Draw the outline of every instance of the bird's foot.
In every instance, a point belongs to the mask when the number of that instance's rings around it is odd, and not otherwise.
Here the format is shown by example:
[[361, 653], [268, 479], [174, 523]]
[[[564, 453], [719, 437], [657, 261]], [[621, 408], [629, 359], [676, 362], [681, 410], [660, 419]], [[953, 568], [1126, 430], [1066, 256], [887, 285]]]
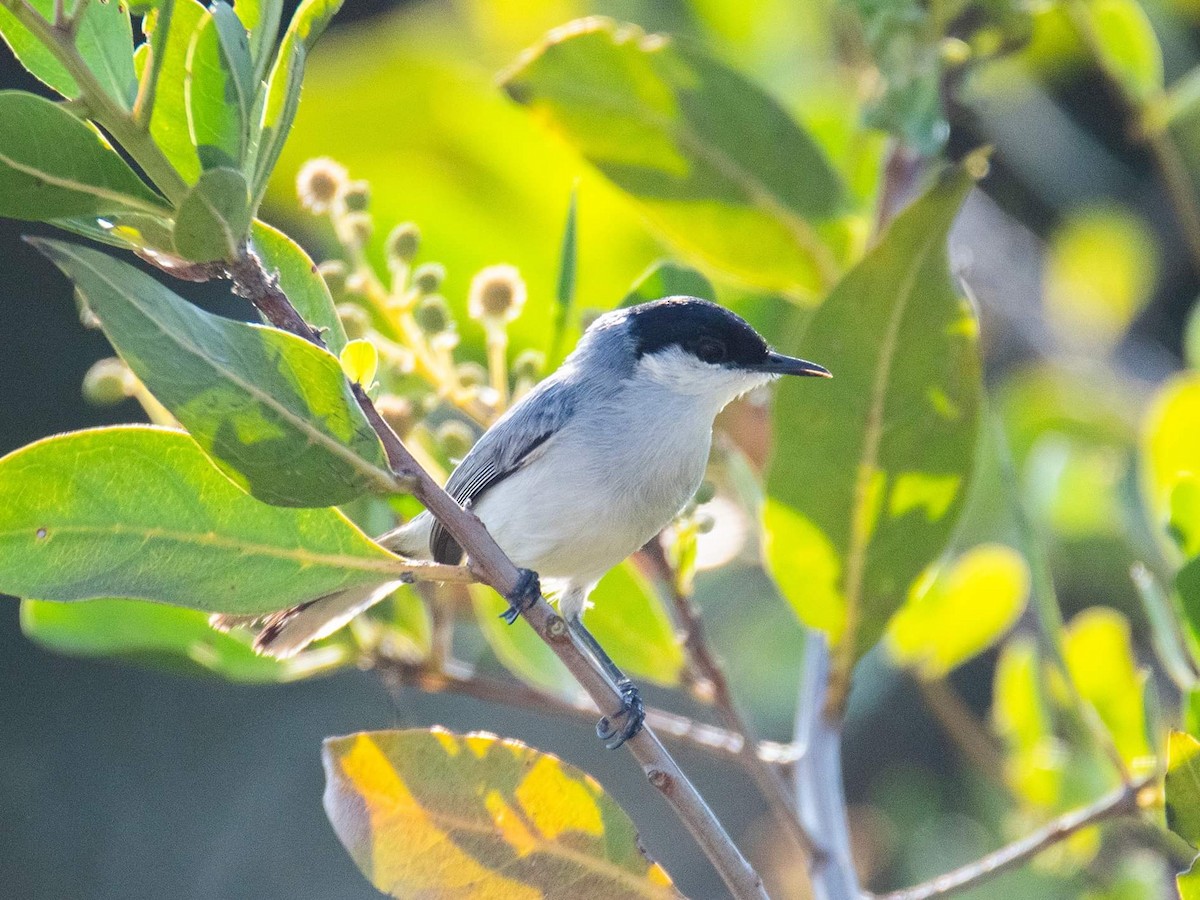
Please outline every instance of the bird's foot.
[[601, 717], [596, 727], [597, 736], [605, 743], [606, 748], [611, 750], [619, 747], [642, 729], [646, 713], [644, 704], [637, 687], [627, 679], [623, 679], [618, 685], [622, 708], [616, 715]]
[[519, 617], [521, 613], [535, 605], [541, 597], [540, 581], [536, 572], [528, 569], [520, 569], [520, 577], [516, 586], [506, 597], [510, 607], [499, 616], [508, 624], [512, 625]]

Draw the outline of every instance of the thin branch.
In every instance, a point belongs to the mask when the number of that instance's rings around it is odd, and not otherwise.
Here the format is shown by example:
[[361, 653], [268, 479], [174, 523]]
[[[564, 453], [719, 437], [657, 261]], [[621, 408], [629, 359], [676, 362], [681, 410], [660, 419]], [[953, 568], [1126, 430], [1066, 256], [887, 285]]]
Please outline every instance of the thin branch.
[[1063, 815], [1023, 838], [974, 862], [922, 884], [878, 896], [875, 900], [928, 900], [980, 884], [1033, 858], [1043, 851], [1064, 840], [1081, 830], [1109, 819], [1136, 814], [1141, 806], [1141, 793], [1152, 784], [1153, 777], [1145, 777], [1123, 785], [1094, 803]]
[[[493, 704], [519, 708], [553, 717], [571, 717], [583, 722], [594, 722], [599, 710], [590, 699], [576, 703], [541, 691], [516, 680], [504, 680], [479, 674], [472, 666], [448, 657], [441, 666], [431, 662], [415, 663], [376, 651], [367, 657], [366, 664], [377, 670], [388, 687], [395, 692], [407, 685], [428, 693], [448, 693], [471, 697]], [[745, 744], [743, 735], [725, 728], [707, 724], [657, 707], [646, 707], [646, 722], [663, 736], [730, 761], [741, 761]], [[757, 747], [758, 756], [766, 764], [784, 769], [794, 763], [796, 757], [794, 745], [763, 740]]]
[[[515, 597], [523, 585], [522, 572], [511, 562], [475, 515], [461, 507], [422, 469], [384, 419], [360, 385], [354, 385], [355, 398], [379, 436], [394, 474], [448, 531], [469, 556], [471, 571], [505, 597]], [[650, 727], [644, 727], [626, 742], [651, 784], [667, 799], [736, 898], [766, 899], [761, 879], [740, 852], [708, 806]], [[540, 596], [520, 614], [562, 661], [599, 708], [619, 713], [621, 698], [616, 687], [576, 642], [562, 617]], [[237, 290], [254, 304], [272, 324], [323, 347], [321, 335], [301, 317], [253, 253], [246, 252], [227, 268]]]
[[983, 725], [964, 701], [945, 678], [926, 678], [916, 674], [915, 679], [927, 707], [967, 761], [994, 782], [1003, 783], [1003, 762], [1000, 752]]
[[684, 647], [697, 673], [711, 685], [713, 706], [728, 730], [743, 736], [740, 760], [754, 781], [781, 827], [790, 834], [806, 858], [819, 852], [817, 844], [804, 828], [791, 795], [791, 788], [777, 768], [764, 762], [755, 751], [758, 739], [734, 698], [722, 663], [708, 639], [703, 619], [692, 597], [679, 589], [675, 574], [667, 558], [660, 538], [649, 543], [642, 551], [643, 557], [653, 566], [661, 581], [669, 590], [678, 622], [684, 633]]

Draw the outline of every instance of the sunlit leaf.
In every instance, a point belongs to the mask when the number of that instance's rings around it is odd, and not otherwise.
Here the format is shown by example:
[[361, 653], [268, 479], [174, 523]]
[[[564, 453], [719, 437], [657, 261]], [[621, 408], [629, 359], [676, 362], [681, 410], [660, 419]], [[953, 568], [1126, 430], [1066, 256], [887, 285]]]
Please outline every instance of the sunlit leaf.
[[254, 80], [247, 33], [231, 7], [218, 0], [205, 13], [192, 35], [185, 60], [185, 94], [190, 137], [204, 169], [239, 168], [247, 150], [248, 126], [257, 92]]
[[839, 273], [838, 254], [846, 238], [835, 219], [845, 198], [844, 186], [820, 149], [772, 98], [743, 76], [689, 44], [594, 17], [559, 28], [504, 75], [505, 91], [570, 141], [607, 177], [638, 200], [657, 228], [678, 246], [716, 268], [756, 286], [810, 297], [828, 287]]
[[1031, 577], [1023, 557], [1011, 548], [1001, 545], [982, 545], [967, 552], [943, 568], [931, 570], [913, 585], [906, 603], [893, 618], [888, 628], [888, 646], [898, 663], [916, 669], [924, 678], [942, 678], [955, 668], [993, 645], [1012, 627], [1025, 607]]
[[334, 829], [361, 871], [378, 889], [393, 897], [492, 898], [519, 900], [583, 898], [677, 898], [666, 872], [643, 854], [633, 823], [594, 779], [569, 764], [513, 740], [480, 733], [462, 736], [438, 729], [364, 733], [326, 740], [323, 755], [326, 772], [325, 808]]
[[1035, 808], [1054, 808], [1062, 792], [1065, 756], [1058, 747], [1053, 731], [1052, 720], [1041, 691], [1042, 675], [1038, 653], [1032, 640], [1021, 637], [1009, 640], [1001, 650], [995, 674], [992, 724], [1007, 746], [1006, 776], [1019, 796]]
[[1146, 733], [1146, 712], [1144, 696], [1146, 673], [1137, 663], [1133, 651], [1129, 623], [1122, 614], [1111, 608], [1094, 607], [1077, 615], [1066, 627], [1063, 640], [1063, 650], [1069, 673], [1083, 699], [1093, 706], [1111, 735], [1119, 753], [1127, 763], [1140, 767], [1153, 763], [1153, 752]]
[[296, 681], [354, 661], [354, 654], [346, 643], [310, 649], [284, 661], [254, 653], [249, 638], [218, 632], [208, 625], [209, 616], [204, 612], [142, 601], [109, 599], [80, 603], [61, 603], [31, 600], [22, 601], [20, 615], [23, 634], [50, 650], [70, 656], [112, 658], [160, 670], [191, 675], [216, 675], [234, 682], [269, 683]]
[[1141, 435], [1143, 493], [1148, 504], [1152, 523], [1160, 533], [1168, 531], [1177, 535], [1192, 535], [1200, 533], [1200, 521], [1185, 520], [1182, 516], [1189, 516], [1197, 510], [1183, 495], [1173, 507], [1173, 498], [1178, 487], [1183, 483], [1191, 483], [1200, 478], [1200, 374], [1185, 374], [1176, 377], [1160, 389], [1144, 420]]
[[[89, 4], [78, 26], [76, 49], [106, 93], [122, 107], [129, 109], [132, 105], [137, 87], [133, 61], [133, 43], [131, 25], [126, 3], [120, 2], [95, 2]], [[78, 98], [79, 90], [75, 80], [42, 41], [22, 25], [8, 8], [0, 5], [0, 34], [24, 66], [37, 78], [62, 95], [71, 98]], [[29, 0], [29, 5], [49, 21], [53, 19], [55, 0]]]
[[56, 103], [23, 91], [1, 91], [0, 96], [0, 216], [42, 221], [75, 216], [121, 212], [166, 213], [170, 208], [148, 188], [95, 128], [72, 115]]
[[622, 306], [631, 306], [671, 296], [690, 296], [717, 302], [716, 291], [709, 279], [693, 268], [668, 260], [662, 260], [655, 263], [640, 276], [621, 303]]
[[1075, 5], [1066, 4], [1077, 16], [1076, 27], [1091, 30], [1105, 67], [1116, 76], [1129, 94], [1140, 100], [1150, 99], [1163, 89], [1163, 64], [1162, 53], [1152, 25], [1143, 5], [1135, 0], [1086, 0]]
[[253, 82], [256, 86], [262, 79], [271, 60], [277, 37], [283, 9], [283, 0], [235, 0], [234, 8], [245, 27], [250, 33], [250, 43], [251, 57], [254, 64]]
[[[193, 34], [207, 15], [204, 6], [196, 0], [175, 0], [165, 45], [150, 122], [150, 131], [155, 143], [187, 183], [195, 183], [201, 172], [200, 159], [191, 137], [188, 118], [188, 105], [185, 88], [187, 81], [187, 57]], [[158, 22], [159, 12], [154, 10], [143, 22], [143, 27], [151, 36]]]
[[22, 597], [62, 601], [123, 597], [236, 614], [262, 614], [352, 586], [396, 580], [397, 559], [369, 540], [341, 514], [331, 509], [293, 510], [260, 503], [233, 485], [186, 433], [154, 427], [124, 426], [58, 435], [32, 444], [0, 459], [0, 592]]
[[557, 362], [561, 357], [561, 344], [574, 302], [576, 287], [576, 276], [578, 263], [577, 226], [578, 190], [577, 186], [571, 191], [559, 258], [559, 270], [555, 294], [556, 308], [549, 355], [552, 362]]
[[1176, 879], [1177, 887], [1181, 900], [1200, 900], [1200, 861], [1193, 861], [1191, 867], [1186, 871], [1179, 874]]
[[302, 339], [276, 329], [245, 324], [209, 314], [187, 303], [153, 278], [96, 250], [58, 242], [38, 241], [38, 246], [74, 281], [115, 348], [156, 398], [165, 405], [236, 482], [264, 501], [286, 506], [331, 506], [369, 491], [386, 489], [392, 483], [381, 444], [354, 399], [336, 358]]
[[652, 584], [645, 579], [631, 563], [625, 563], [606, 574], [589, 598], [592, 605], [584, 617], [588, 628], [626, 674], [662, 685], [673, 686], [678, 684], [684, 661], [684, 654], [673, 629], [672, 622]]
[[298, 109], [306, 61], [308, 54], [342, 4], [342, 0], [304, 0], [296, 11], [280, 46], [266, 86], [267, 93], [260, 124], [261, 135], [255, 165], [255, 176], [252, 182], [252, 192], [255, 208], [261, 198], [285, 142]]
[[267, 271], [277, 276], [281, 288], [305, 321], [321, 330], [323, 339], [332, 353], [339, 354], [345, 345], [346, 336], [329, 291], [314, 262], [300, 246], [285, 233], [256, 219], [251, 228], [251, 247], [262, 261]]
[[369, 387], [374, 381], [378, 368], [379, 358], [378, 351], [372, 343], [364, 339], [355, 339], [347, 343], [339, 356], [339, 360], [348, 379], [353, 383], [357, 383]]
[[1200, 848], [1200, 741], [1188, 734], [1178, 731], [1171, 731], [1168, 743], [1168, 760], [1165, 784], [1166, 815], [1168, 827], [1194, 847]]
[[1134, 317], [1149, 299], [1156, 278], [1157, 258], [1155, 246], [1146, 226], [1139, 218], [1118, 208], [1102, 209], [1085, 209], [1069, 217], [1051, 238], [1043, 274], [1044, 299], [1049, 319], [1067, 343], [1109, 347], [1119, 339]]
[[194, 262], [234, 259], [249, 230], [252, 217], [248, 186], [244, 176], [237, 170], [226, 168], [214, 168], [203, 173], [184, 198], [177, 213], [174, 231], [174, 246], [181, 256]]
[[826, 632], [840, 649], [842, 671], [878, 640], [892, 614], [902, 605], [914, 580], [942, 551], [965, 498], [975, 456], [981, 384], [977, 326], [972, 310], [955, 292], [948, 278], [945, 243], [948, 229], [972, 181], [963, 169], [946, 172], [931, 190], [896, 219], [876, 247], [843, 280], [815, 314], [795, 344], [782, 349], [826, 365], [835, 375], [830, 382], [796, 378], [780, 384], [774, 410], [775, 455], [768, 472], [766, 509], [767, 557], [774, 577], [801, 620]]

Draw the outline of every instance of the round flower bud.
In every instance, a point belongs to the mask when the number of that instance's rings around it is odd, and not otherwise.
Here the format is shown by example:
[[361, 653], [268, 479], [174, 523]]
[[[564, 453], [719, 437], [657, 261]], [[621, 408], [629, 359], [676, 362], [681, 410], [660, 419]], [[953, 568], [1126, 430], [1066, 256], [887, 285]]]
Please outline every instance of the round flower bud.
[[362, 180], [357, 180], [347, 184], [343, 190], [341, 196], [347, 210], [354, 212], [363, 212], [369, 208], [371, 196], [369, 182]]
[[82, 394], [87, 401], [98, 406], [111, 406], [125, 400], [130, 394], [132, 376], [126, 364], [117, 357], [99, 359], [85, 374], [82, 384]]
[[456, 368], [456, 373], [461, 384], [468, 387], [487, 386], [489, 378], [487, 370], [478, 363], [469, 361], [459, 364]]
[[345, 263], [339, 260], [329, 260], [319, 264], [317, 268], [318, 274], [322, 277], [335, 301], [346, 291], [346, 282], [349, 275], [349, 270]]
[[473, 443], [473, 436], [470, 428], [464, 423], [458, 420], [452, 419], [441, 424], [436, 431], [436, 437], [439, 445], [448, 458], [452, 460], [458, 460], [464, 457], [470, 449]]
[[385, 249], [389, 264], [397, 263], [408, 265], [416, 257], [420, 244], [420, 230], [414, 223], [403, 223], [394, 227], [388, 236]]
[[440, 263], [424, 263], [415, 269], [412, 276], [412, 286], [422, 296], [436, 293], [440, 288], [445, 277], [445, 269]]
[[712, 501], [716, 494], [716, 489], [712, 482], [704, 480], [694, 496], [694, 502], [698, 505], [703, 505]]
[[435, 335], [452, 330], [454, 325], [449, 308], [444, 298], [435, 294], [427, 297], [417, 306], [413, 313], [418, 325], [426, 334]]
[[476, 274], [471, 283], [468, 304], [469, 315], [476, 320], [499, 322], [511, 321], [519, 315], [526, 299], [526, 287], [517, 269], [510, 265], [489, 266]]
[[545, 356], [542, 352], [532, 349], [527, 349], [518, 354], [512, 364], [512, 372], [515, 378], [520, 381], [537, 381], [541, 376], [545, 366]]
[[342, 238], [346, 243], [361, 247], [369, 241], [373, 232], [373, 221], [369, 213], [362, 212], [352, 212], [347, 214], [343, 220]]
[[341, 303], [336, 306], [336, 311], [346, 333], [348, 339], [352, 340], [363, 338], [370, 332], [372, 323], [369, 315], [363, 308], [353, 303]]
[[417, 420], [417, 414], [412, 402], [404, 397], [391, 394], [384, 394], [375, 403], [376, 408], [380, 415], [400, 438], [404, 438], [410, 433]]
[[329, 158], [323, 157], [310, 160], [301, 167], [297, 176], [297, 193], [303, 206], [318, 215], [326, 213], [344, 188], [348, 180], [348, 174], [344, 166]]

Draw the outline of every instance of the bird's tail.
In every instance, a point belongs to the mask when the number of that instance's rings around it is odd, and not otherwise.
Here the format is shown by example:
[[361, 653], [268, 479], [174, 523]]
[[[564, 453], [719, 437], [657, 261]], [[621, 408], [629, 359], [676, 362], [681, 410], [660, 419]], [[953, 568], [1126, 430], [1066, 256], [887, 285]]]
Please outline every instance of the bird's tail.
[[[257, 653], [282, 659], [293, 656], [318, 639], [329, 636], [358, 615], [390, 595], [402, 582], [393, 580], [388, 582], [345, 589], [262, 617], [216, 614], [209, 619], [212, 627], [225, 631], [240, 626], [259, 627], [253, 646]], [[377, 542], [393, 552], [410, 559], [426, 559], [430, 557], [429, 540], [434, 520], [427, 512], [408, 523], [378, 538]]]

